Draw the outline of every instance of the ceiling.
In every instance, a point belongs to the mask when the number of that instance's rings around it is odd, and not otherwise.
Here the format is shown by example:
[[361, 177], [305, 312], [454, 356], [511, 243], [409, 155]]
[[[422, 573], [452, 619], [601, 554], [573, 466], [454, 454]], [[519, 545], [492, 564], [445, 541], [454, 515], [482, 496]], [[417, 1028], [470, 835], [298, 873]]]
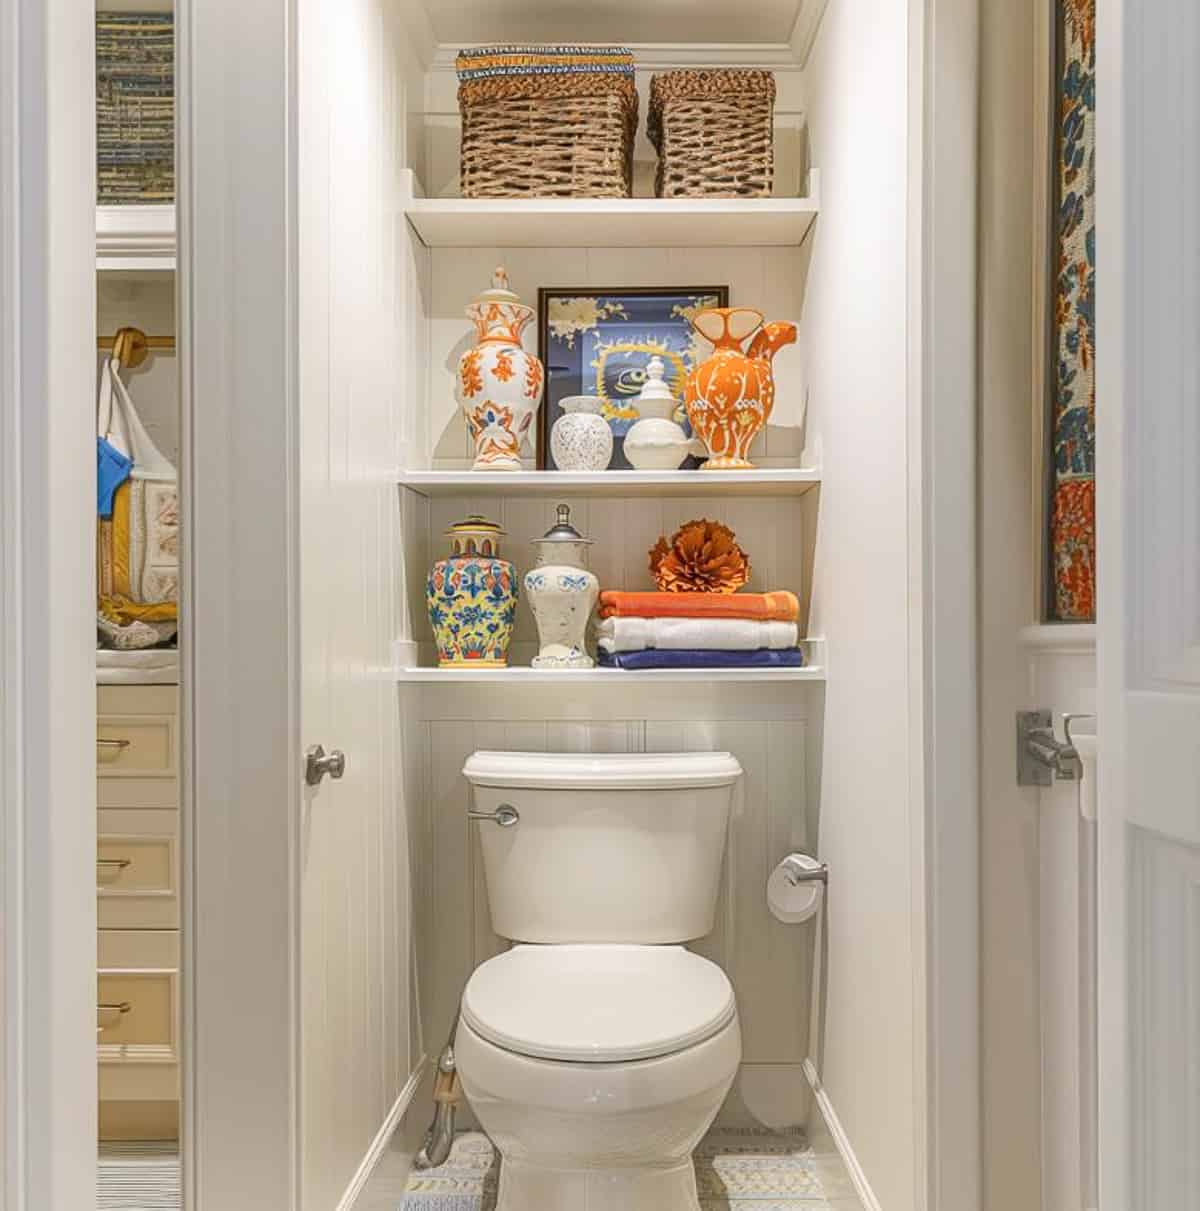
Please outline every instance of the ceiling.
[[758, 0], [744, 7], [729, 0], [423, 0], [437, 42], [465, 46], [494, 41], [563, 42], [581, 41], [626, 44], [657, 43], [788, 43], [804, 0]]

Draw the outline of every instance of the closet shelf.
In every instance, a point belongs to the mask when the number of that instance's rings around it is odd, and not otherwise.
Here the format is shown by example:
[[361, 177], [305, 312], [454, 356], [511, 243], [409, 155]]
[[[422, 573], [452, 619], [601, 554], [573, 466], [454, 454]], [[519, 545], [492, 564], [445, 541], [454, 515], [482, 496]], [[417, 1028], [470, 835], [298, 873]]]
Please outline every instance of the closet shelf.
[[555, 247], [708, 247], [795, 246], [802, 244], [819, 211], [817, 173], [811, 172], [808, 196], [796, 198], [726, 199], [699, 198], [691, 199], [626, 198], [614, 199], [480, 199], [408, 197], [405, 214], [426, 247], [540, 248]]
[[395, 669], [394, 678], [397, 682], [444, 686], [496, 684], [511, 686], [556, 683], [573, 686], [584, 685], [618, 685], [628, 683], [669, 685], [719, 682], [728, 683], [824, 682], [827, 674], [821, 665], [800, 668], [766, 669], [727, 669], [627, 670], [603, 668], [584, 670], [544, 670], [524, 666], [499, 669], [442, 669], [434, 667], [400, 667]]
[[171, 205], [130, 205], [126, 206], [98, 206], [96, 212], [97, 270], [105, 272], [170, 272], [176, 269], [176, 230], [175, 207]]
[[435, 471], [401, 471], [398, 477], [399, 484], [428, 497], [460, 496], [483, 497], [516, 496], [661, 497], [789, 497], [802, 495], [821, 484], [821, 471], [808, 468], [759, 468], [736, 472], [670, 471], [628, 471], [572, 472], [550, 471], [479, 472], [467, 470]]

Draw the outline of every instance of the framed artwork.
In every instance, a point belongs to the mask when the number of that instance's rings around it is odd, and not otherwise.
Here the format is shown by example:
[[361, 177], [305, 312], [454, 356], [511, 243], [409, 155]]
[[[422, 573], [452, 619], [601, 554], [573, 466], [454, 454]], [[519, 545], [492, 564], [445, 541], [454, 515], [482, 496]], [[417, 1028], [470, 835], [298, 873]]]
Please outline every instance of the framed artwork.
[[1095, 619], [1095, 321], [1096, 253], [1095, 242], [1095, 0], [1053, 0], [1053, 67], [1050, 172], [1046, 384], [1048, 433], [1046, 615], [1050, 621], [1089, 622]]
[[562, 412], [559, 401], [574, 394], [600, 397], [602, 415], [608, 420], [614, 436], [614, 453], [609, 469], [631, 469], [623, 450], [624, 436], [638, 416], [634, 404], [645, 382], [647, 365], [653, 356], [661, 357], [666, 367], [666, 381], [682, 404], [684, 383], [697, 358], [697, 343], [689, 322], [692, 315], [707, 307], [728, 306], [729, 286], [654, 288], [541, 288], [538, 293], [539, 354], [546, 368], [547, 382], [538, 424], [538, 468], [555, 469], [549, 443], [549, 431]]

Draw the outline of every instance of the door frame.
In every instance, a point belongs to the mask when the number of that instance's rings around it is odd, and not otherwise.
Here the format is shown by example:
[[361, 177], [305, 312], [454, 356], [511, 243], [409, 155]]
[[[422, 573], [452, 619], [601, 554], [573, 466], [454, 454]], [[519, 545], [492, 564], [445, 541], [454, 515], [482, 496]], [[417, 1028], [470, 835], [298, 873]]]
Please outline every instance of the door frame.
[[97, 1080], [95, 1040], [95, 758], [94, 551], [95, 245], [94, 24], [91, 9], [73, 0], [0, 0], [0, 518], [0, 786], [0, 1030], [0, 1211], [75, 1211], [94, 1202]]
[[[297, 568], [295, 0], [179, 0], [179, 331], [184, 410], [183, 651], [184, 1011], [183, 1134], [189, 1207], [294, 1207], [298, 1186], [297, 888], [294, 877], [299, 766], [297, 625], [289, 613]], [[20, 923], [3, 936], [5, 1174], [1, 1211], [76, 1209], [92, 1191], [94, 898], [70, 895], [92, 882], [92, 856], [79, 837], [79, 803], [90, 805], [94, 670], [91, 649], [61, 643], [68, 617], [89, 640], [88, 608], [43, 610], [45, 586], [87, 605], [91, 561], [65, 538], [60, 519], [70, 503], [90, 518], [90, 481], [52, 439], [78, 423], [78, 400], [91, 401], [94, 358], [94, 191], [79, 179], [92, 163], [91, 23], [71, 0], [0, 0], [4, 38], [0, 52], [0, 197], [5, 202], [0, 244], [0, 460], [15, 526], [0, 527], [0, 565], [6, 570], [2, 625], [5, 921]], [[979, 0], [911, 0], [910, 338], [912, 582], [912, 825], [916, 943], [917, 1078], [928, 1109], [918, 1147], [917, 1207], [977, 1206], [952, 1196], [978, 1169], [978, 888], [974, 610], [974, 227], [961, 198], [974, 196], [976, 72], [971, 40]], [[20, 492], [18, 473], [32, 449], [52, 471], [55, 495]], [[53, 180], [80, 183], [79, 192], [49, 189], [57, 157], [72, 157]], [[30, 299], [65, 303], [30, 325]], [[35, 996], [51, 1015], [22, 1013]], [[53, 719], [30, 708], [51, 702], [60, 708]], [[19, 70], [22, 60], [46, 65], [42, 75]]]

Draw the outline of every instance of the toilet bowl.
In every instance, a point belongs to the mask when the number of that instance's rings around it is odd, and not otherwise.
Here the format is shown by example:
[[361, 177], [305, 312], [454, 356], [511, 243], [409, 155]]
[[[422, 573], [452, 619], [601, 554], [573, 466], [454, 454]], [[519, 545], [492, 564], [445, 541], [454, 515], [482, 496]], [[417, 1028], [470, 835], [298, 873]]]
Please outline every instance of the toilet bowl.
[[734, 990], [721, 968], [679, 944], [711, 932], [732, 789], [742, 771], [730, 754], [578, 755], [476, 753], [463, 769], [473, 788], [494, 929], [519, 945], [479, 966], [465, 987], [455, 1044], [457, 1068], [473, 1111], [501, 1154], [499, 1211], [699, 1211], [691, 1153], [715, 1117], [733, 1081], [742, 1053]]

